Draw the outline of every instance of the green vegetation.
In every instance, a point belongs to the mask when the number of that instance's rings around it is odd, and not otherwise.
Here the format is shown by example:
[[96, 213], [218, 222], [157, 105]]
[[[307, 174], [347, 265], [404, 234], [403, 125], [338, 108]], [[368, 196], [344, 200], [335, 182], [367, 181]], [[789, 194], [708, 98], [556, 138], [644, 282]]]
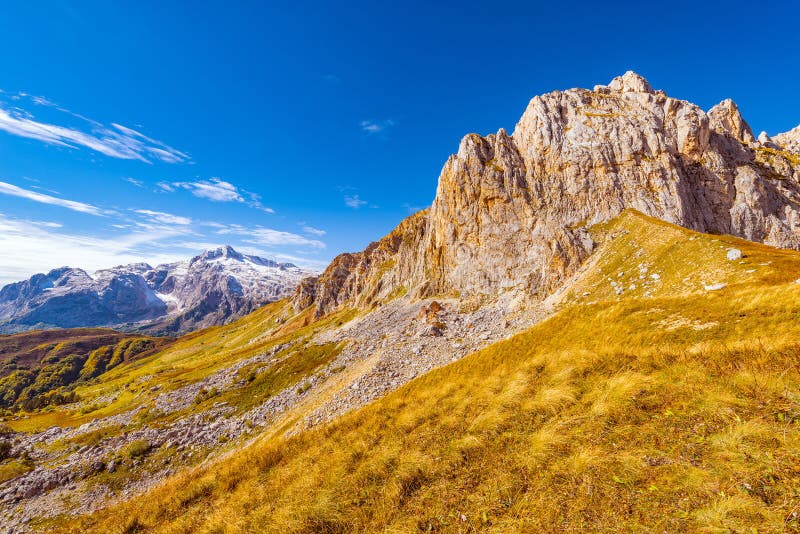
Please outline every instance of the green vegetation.
[[13, 459], [4, 462], [0, 462], [0, 483], [2, 483], [20, 476], [33, 469], [33, 463], [29, 461]]
[[760, 155], [769, 161], [770, 157], [777, 157], [785, 160], [792, 165], [800, 165], [800, 156], [794, 153], [789, 151], [771, 148], [764, 146], [756, 148], [756, 154]]
[[[275, 355], [278, 360], [275, 364], [267, 366], [263, 364], [254, 364], [242, 368], [239, 372], [240, 377], [248, 378], [253, 374], [252, 380], [248, 380], [243, 388], [224, 392], [214, 401], [225, 401], [236, 408], [236, 413], [241, 413], [263, 402], [286, 388], [298, 383], [332, 361], [341, 351], [345, 347], [345, 343], [329, 343], [318, 345], [308, 345], [300, 347], [290, 347]], [[298, 386], [297, 392], [302, 393], [312, 387], [307, 383]]]
[[[305, 341], [315, 333], [331, 326], [344, 324], [356, 315], [353, 311], [341, 312], [312, 323], [308, 313], [296, 314], [285, 300], [267, 306], [229, 325], [209, 328], [189, 334], [176, 341], [137, 337], [118, 340], [110, 351], [96, 345], [85, 351], [86, 357], [81, 369], [89, 369], [84, 376], [94, 375], [107, 361], [104, 373], [88, 380], [80, 377], [69, 385], [55, 388], [56, 393], [68, 392], [80, 399], [83, 407], [73, 410], [53, 404], [48, 408], [31, 413], [18, 413], [6, 423], [17, 431], [39, 431], [54, 425], [65, 426], [79, 425], [95, 418], [110, 416], [140, 406], [149, 406], [158, 394], [190, 384], [240, 360], [260, 354], [276, 346], [294, 343], [295, 349], [305, 346]], [[252, 393], [273, 395], [278, 387], [288, 387], [303, 378], [304, 374], [330, 360], [320, 355], [320, 350], [336, 357], [331, 347], [321, 349], [310, 346], [301, 350], [287, 365], [285, 371], [271, 371], [257, 382], [255, 372], [250, 380], [252, 388], [219, 396], [208, 402], [227, 401], [239, 407], [252, 406], [256, 399], [243, 398]], [[134, 422], [134, 426], [164, 422], [183, 416], [190, 411], [204, 409], [207, 399], [200, 398], [194, 407], [167, 415], [145, 410]], [[16, 398], [26, 385], [9, 389]], [[150, 349], [149, 339], [155, 340], [157, 347]]]
[[[558, 313], [530, 330], [422, 376], [393, 393], [329, 425], [289, 437], [270, 436], [213, 464], [181, 473], [145, 495], [61, 526], [63, 532], [155, 531], [160, 532], [528, 532], [551, 531], [765, 532], [798, 530], [800, 499], [800, 283], [800, 255], [719, 236], [702, 236], [628, 212], [616, 222], [593, 230], [613, 234]], [[632, 290], [618, 296], [607, 288], [609, 273], [634, 271], [645, 258], [662, 276], [649, 297]], [[725, 290], [708, 292], [683, 279], [695, 272], [729, 283]], [[746, 256], [738, 262], [727, 262], [724, 252], [733, 242]]]
[[139, 458], [147, 454], [150, 449], [150, 445], [148, 441], [144, 440], [136, 440], [127, 445], [122, 452], [124, 456], [126, 456], [131, 459]]
[[9, 336], [0, 336], [0, 355], [2, 359], [2, 371], [0, 375], [0, 408], [31, 411], [50, 406], [75, 402], [78, 398], [74, 390], [75, 385], [87, 381], [124, 362], [129, 362], [168, 343], [167, 339], [136, 337], [101, 329], [78, 329], [47, 332], [33, 332]]

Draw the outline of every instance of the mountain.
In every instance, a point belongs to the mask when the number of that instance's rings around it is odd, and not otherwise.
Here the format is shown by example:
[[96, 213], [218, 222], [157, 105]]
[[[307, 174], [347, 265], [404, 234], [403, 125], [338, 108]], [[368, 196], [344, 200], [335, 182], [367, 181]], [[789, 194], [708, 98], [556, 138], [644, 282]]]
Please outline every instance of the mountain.
[[34, 328], [68, 328], [102, 326], [142, 330], [159, 334], [184, 332], [226, 322], [246, 314], [267, 303], [282, 298], [291, 292], [300, 280], [313, 272], [288, 263], [277, 263], [271, 260], [239, 253], [228, 245], [204, 253], [188, 260], [153, 267], [140, 263], [100, 270], [90, 275], [82, 269], [65, 267], [35, 275], [28, 280], [7, 285], [0, 290], [0, 332], [22, 331]]
[[319, 278], [302, 284], [295, 299], [297, 310], [313, 303], [317, 316], [348, 306], [370, 306], [406, 290], [417, 297], [441, 294], [456, 295], [480, 302], [493, 301], [510, 293], [521, 300], [540, 301], [553, 292], [589, 257], [595, 245], [586, 229], [611, 219], [627, 208], [700, 232], [723, 233], [784, 248], [800, 249], [800, 153], [796, 144], [799, 130], [775, 136], [773, 140], [757, 141], [732, 100], [725, 100], [706, 112], [693, 104], [655, 91], [643, 77], [629, 71], [606, 86], [552, 92], [532, 99], [511, 136], [502, 129], [488, 136], [467, 135], [444, 165], [432, 207], [403, 221], [392, 233], [359, 253], [339, 255]]
[[[55, 505], [55, 513], [91, 512], [58, 520], [56, 532], [179, 532], [223, 530], [233, 532], [531, 532], [596, 530], [658, 532], [779, 531], [795, 529], [797, 462], [800, 427], [795, 391], [800, 387], [797, 349], [800, 338], [800, 252], [781, 250], [731, 237], [700, 234], [627, 210], [618, 217], [589, 229], [597, 249], [562, 291], [554, 314], [528, 328], [502, 327], [505, 336], [477, 351], [471, 348], [497, 320], [459, 307], [458, 300], [439, 300], [442, 336], [395, 335], [403, 329], [421, 330], [428, 317], [402, 314], [404, 296], [364, 314], [338, 312], [302, 327], [303, 313], [293, 316], [284, 302], [276, 303], [221, 329], [182, 342], [137, 367], [117, 368], [99, 391], [81, 387], [77, 392], [104, 398], [125, 383], [134, 383], [84, 429], [75, 429], [80, 416], [70, 415], [63, 429], [46, 430], [45, 414], [32, 417], [41, 430], [20, 440], [24, 446], [47, 433], [53, 442], [73, 444], [54, 466], [31, 470], [0, 491], [32, 494], [28, 500], [5, 497], [6, 508], [25, 518]], [[413, 380], [390, 365], [393, 355], [421, 366], [443, 354], [438, 367]], [[115, 488], [122, 501], [98, 511], [98, 487]], [[192, 391], [178, 377], [207, 367], [212, 358], [223, 366], [208, 369]], [[143, 406], [158, 406], [124, 426], [131, 394]], [[353, 390], [361, 401], [336, 418], [336, 406]], [[373, 397], [374, 377], [395, 387]], [[90, 465], [98, 460], [115, 462], [113, 473]], [[414, 311], [437, 309], [427, 299], [413, 306]], [[345, 348], [330, 343], [338, 333], [350, 340]], [[391, 310], [391, 321], [375, 321], [384, 310]], [[739, 250], [742, 259], [728, 260], [730, 249]], [[49, 485], [76, 490], [41, 491]], [[42, 455], [40, 466], [55, 459]], [[208, 460], [208, 449], [221, 449]]]
[[[323, 273], [302, 279], [294, 293], [229, 323], [185, 335], [159, 349], [49, 393], [65, 401], [26, 411], [15, 403], [0, 430], [0, 518], [13, 533], [38, 528], [59, 532], [376, 532], [703, 531], [728, 532], [797, 530], [800, 429], [798, 348], [800, 344], [800, 157], [795, 148], [796, 131], [756, 139], [733, 102], [727, 100], [708, 111], [655, 90], [635, 73], [626, 73], [605, 86], [554, 92], [533, 98], [513, 134], [467, 135], [443, 167], [433, 206], [413, 215], [363, 251], [339, 255]], [[171, 268], [175, 282], [144, 265], [137, 268], [155, 296], [175, 291], [192, 267]], [[219, 251], [202, 263], [238, 262], [233, 251]], [[80, 273], [65, 273], [64, 287], [84, 279]]]

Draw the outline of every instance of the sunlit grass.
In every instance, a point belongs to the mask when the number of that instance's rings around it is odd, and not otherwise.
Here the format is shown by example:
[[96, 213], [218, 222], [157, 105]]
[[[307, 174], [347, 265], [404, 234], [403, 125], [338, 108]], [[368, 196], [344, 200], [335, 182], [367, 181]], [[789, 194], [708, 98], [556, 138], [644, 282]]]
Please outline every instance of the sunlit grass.
[[[35, 413], [6, 423], [15, 430], [31, 432], [39, 431], [54, 425], [65, 427], [79, 425], [97, 418], [111, 416], [139, 406], [146, 406], [161, 393], [201, 380], [218, 370], [227, 367], [240, 360], [263, 353], [273, 347], [309, 337], [315, 332], [337, 323], [343, 323], [353, 317], [353, 312], [341, 312], [309, 325], [305, 316], [295, 314], [286, 300], [269, 305], [228, 325], [208, 328], [182, 337], [167, 349], [127, 365], [121, 365], [103, 374], [92, 383], [75, 388], [77, 393], [89, 410], [70, 410], [62, 408]], [[299, 380], [326, 360], [317, 358], [311, 353], [311, 358], [316, 364], [307, 369], [303, 364], [298, 368], [291, 368], [292, 380], [278, 380], [275, 385], [288, 385], [294, 380]], [[240, 391], [227, 394], [228, 399], [243, 405], [253, 405], [252, 396]], [[113, 395], [113, 401], [93, 403], [93, 399], [103, 399]], [[312, 347], [306, 353], [320, 351]], [[331, 358], [336, 352], [327, 351]]]
[[[737, 279], [720, 293], [675, 286], [647, 298], [618, 298], [613, 293], [592, 304], [579, 298], [533, 329], [422, 376], [387, 396], [329, 425], [287, 438], [274, 435], [213, 464], [179, 474], [148, 494], [62, 526], [63, 531], [129, 532], [150, 530], [161, 532], [540, 532], [544, 531], [729, 532], [797, 530], [800, 501], [800, 320], [800, 254], [741, 244], [749, 262], [770, 263], [750, 274], [726, 263], [722, 246], [716, 271]], [[667, 227], [672, 238], [653, 238], [679, 262], [682, 256], [701, 262], [692, 233]], [[629, 216], [624, 223], [641, 236], [657, 236], [662, 224]], [[611, 249], [615, 270], [628, 271], [641, 261]], [[593, 270], [579, 284], [601, 277]], [[682, 278], [683, 266], [673, 270]]]

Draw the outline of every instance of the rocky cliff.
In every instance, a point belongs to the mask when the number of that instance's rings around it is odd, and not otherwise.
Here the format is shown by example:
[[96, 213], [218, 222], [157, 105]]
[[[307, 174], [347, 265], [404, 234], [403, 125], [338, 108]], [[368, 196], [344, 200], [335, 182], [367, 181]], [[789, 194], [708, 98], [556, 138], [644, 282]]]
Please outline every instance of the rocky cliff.
[[406, 219], [391, 234], [359, 253], [339, 255], [318, 279], [305, 281], [294, 296], [296, 309], [313, 305], [318, 316], [343, 306], [367, 306], [407, 291], [416, 296], [447, 294], [489, 300], [509, 291], [517, 298], [538, 300], [550, 293], [590, 255], [594, 245], [585, 228], [609, 220], [628, 208], [698, 231], [730, 234], [784, 248], [800, 249], [800, 160], [797, 130], [757, 140], [733, 101], [725, 100], [706, 112], [694, 104], [667, 96], [634, 72], [628, 72], [605, 86], [555, 91], [532, 99], [511, 136], [503, 129], [489, 136], [467, 135], [441, 171], [436, 197], [430, 209]]

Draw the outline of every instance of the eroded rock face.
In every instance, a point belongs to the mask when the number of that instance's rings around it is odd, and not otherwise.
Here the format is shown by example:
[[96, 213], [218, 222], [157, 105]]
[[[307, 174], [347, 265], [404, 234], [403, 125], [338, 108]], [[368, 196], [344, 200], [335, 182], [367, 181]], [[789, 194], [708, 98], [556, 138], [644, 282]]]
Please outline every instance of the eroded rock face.
[[800, 154], [800, 126], [798, 126], [787, 132], [774, 136], [773, 141], [785, 150]]
[[308, 283], [295, 300], [298, 308], [313, 303], [319, 316], [345, 304], [360, 306], [374, 303], [404, 289], [420, 296], [449, 294], [492, 298], [511, 290], [523, 298], [539, 300], [557, 288], [590, 254], [593, 244], [585, 228], [609, 220], [628, 208], [698, 231], [730, 234], [784, 248], [800, 248], [800, 166], [792, 132], [773, 137], [781, 149], [769, 148], [757, 140], [732, 100], [724, 100], [706, 113], [697, 106], [656, 91], [641, 76], [629, 71], [606, 86], [553, 92], [532, 99], [511, 136], [502, 130], [487, 136], [467, 135], [442, 169], [435, 199], [430, 209], [404, 221], [393, 233], [363, 252], [339, 256], [316, 283]]
[[294, 298], [294, 306], [298, 311], [314, 304], [316, 316], [320, 316], [345, 304], [366, 307], [396, 295], [404, 286], [405, 280], [418, 278], [414, 271], [418, 264], [417, 259], [426, 231], [428, 210], [423, 210], [407, 218], [389, 234], [380, 240], [372, 243], [363, 251], [356, 253], [347, 253], [337, 256], [320, 276], [305, 279], [297, 288]]

